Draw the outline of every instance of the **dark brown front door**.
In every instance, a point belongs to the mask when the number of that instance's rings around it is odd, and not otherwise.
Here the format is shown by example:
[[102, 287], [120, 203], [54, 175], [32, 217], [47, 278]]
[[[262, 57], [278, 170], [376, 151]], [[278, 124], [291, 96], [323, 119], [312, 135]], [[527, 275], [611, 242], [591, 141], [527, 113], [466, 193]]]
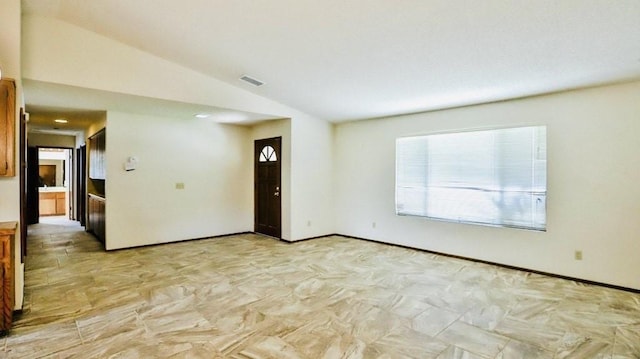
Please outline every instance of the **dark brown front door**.
[[255, 141], [254, 159], [255, 167], [254, 191], [255, 195], [254, 224], [255, 232], [264, 234], [278, 238], [281, 238], [281, 137]]

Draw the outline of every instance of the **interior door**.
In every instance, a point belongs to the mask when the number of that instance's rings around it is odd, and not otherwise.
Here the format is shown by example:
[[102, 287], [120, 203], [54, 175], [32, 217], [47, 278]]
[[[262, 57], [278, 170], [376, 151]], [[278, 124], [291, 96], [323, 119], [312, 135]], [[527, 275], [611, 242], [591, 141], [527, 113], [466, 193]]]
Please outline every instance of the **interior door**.
[[28, 147], [27, 152], [27, 173], [26, 206], [27, 204], [26, 213], [26, 219], [28, 224], [34, 224], [39, 222], [39, 155], [38, 148], [34, 147]]
[[27, 141], [26, 143], [27, 121], [26, 114], [22, 107], [20, 110], [20, 141], [19, 145], [20, 179], [20, 227], [21, 249], [21, 263], [24, 263], [24, 257], [27, 253], [27, 206], [26, 199], [27, 173], [26, 150]]
[[254, 202], [255, 206], [254, 213], [254, 228], [255, 232], [260, 233], [281, 239], [281, 137], [255, 140], [254, 161]]
[[[74, 177], [74, 167], [75, 163], [74, 158], [74, 153], [73, 149], [66, 150], [67, 158], [64, 167], [65, 174], [63, 178], [68, 179], [68, 193], [65, 195], [68, 199], [65, 209], [64, 207], [62, 213], [66, 209], [68, 212], [68, 219], [73, 220], [75, 219], [74, 215], [75, 207], [73, 198], [75, 194]], [[68, 173], [65, 172], [68, 171]]]
[[76, 214], [77, 218], [80, 222], [81, 226], [86, 226], [86, 199], [87, 201], [86, 192], [86, 145], [82, 145], [77, 151], [76, 156], [76, 172], [77, 176], [76, 181], [77, 186], [76, 187]]

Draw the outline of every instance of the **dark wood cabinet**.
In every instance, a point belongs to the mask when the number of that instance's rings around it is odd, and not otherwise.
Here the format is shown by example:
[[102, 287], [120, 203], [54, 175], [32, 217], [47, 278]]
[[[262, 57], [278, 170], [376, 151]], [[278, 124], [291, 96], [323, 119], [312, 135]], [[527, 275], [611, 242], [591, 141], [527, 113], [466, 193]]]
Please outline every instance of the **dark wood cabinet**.
[[106, 239], [106, 202], [105, 198], [96, 195], [90, 194], [88, 196], [88, 231], [92, 232], [100, 241], [104, 243]]
[[106, 206], [104, 194], [106, 177], [106, 128], [89, 137], [89, 177], [92, 186], [91, 193], [88, 194], [87, 207], [87, 230], [95, 235], [100, 241], [104, 243], [106, 239]]
[[89, 178], [96, 180], [106, 180], [106, 129], [103, 129], [89, 138]]
[[0, 82], [0, 176], [5, 176], [10, 177], [15, 175], [14, 153], [15, 147], [15, 125], [16, 121], [15, 102], [15, 90], [16, 92], [15, 82], [11, 79], [2, 79]]

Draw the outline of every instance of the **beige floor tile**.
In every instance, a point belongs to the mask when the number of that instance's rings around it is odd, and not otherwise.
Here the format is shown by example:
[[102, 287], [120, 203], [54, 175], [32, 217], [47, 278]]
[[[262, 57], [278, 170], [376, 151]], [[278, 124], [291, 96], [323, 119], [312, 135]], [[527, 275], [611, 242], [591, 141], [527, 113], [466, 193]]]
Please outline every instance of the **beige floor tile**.
[[462, 322], [455, 322], [436, 336], [436, 338], [455, 346], [477, 355], [492, 358], [496, 357], [508, 343], [509, 338], [495, 333], [478, 328]]
[[18, 328], [13, 330], [11, 334], [6, 340], [5, 353], [8, 358], [39, 358], [55, 354], [66, 349], [78, 346], [82, 344], [75, 322], [67, 322], [65, 323], [58, 323], [45, 326], [39, 326], [35, 328], [23, 329]]
[[26, 259], [24, 310], [8, 337], [0, 339], [0, 358], [410, 358], [636, 358], [640, 357], [640, 294], [606, 288], [402, 248], [336, 236], [289, 244], [253, 234], [240, 235], [106, 252], [103, 245], [76, 225], [56, 219], [53, 224], [41, 224], [29, 227], [29, 254]]
[[443, 309], [435, 307], [431, 307], [426, 310], [414, 318], [412, 324], [412, 328], [417, 331], [424, 333], [430, 336], [435, 337], [461, 317], [460, 313], [453, 312]]
[[555, 356], [554, 352], [541, 347], [526, 343], [515, 340], [510, 340], [500, 353], [496, 357], [496, 359], [526, 359], [530, 358], [543, 359], [553, 359]]
[[461, 348], [454, 346], [450, 346], [445, 350], [438, 355], [436, 359], [487, 359], [492, 357], [481, 356], [465, 350]]

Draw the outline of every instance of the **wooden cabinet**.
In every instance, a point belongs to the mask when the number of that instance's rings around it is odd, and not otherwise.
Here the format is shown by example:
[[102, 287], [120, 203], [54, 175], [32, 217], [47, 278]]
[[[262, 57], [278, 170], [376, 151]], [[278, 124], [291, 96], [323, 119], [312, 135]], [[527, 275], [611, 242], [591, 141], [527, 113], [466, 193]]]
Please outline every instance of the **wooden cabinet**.
[[46, 216], [55, 215], [56, 209], [56, 202], [55, 193], [39, 193], [39, 216]]
[[56, 214], [59, 215], [65, 215], [66, 213], [66, 193], [64, 192], [57, 192], [56, 195]]
[[92, 232], [100, 241], [104, 243], [106, 239], [106, 202], [104, 198], [91, 194], [89, 194], [88, 197], [88, 231]]
[[13, 251], [14, 247], [15, 234], [17, 227], [17, 222], [0, 222], [0, 262], [1, 260], [0, 271], [1, 275], [0, 282], [2, 286], [0, 293], [0, 302], [2, 306], [0, 316], [0, 336], [7, 334], [12, 324], [12, 318], [14, 307], [14, 255]]
[[39, 216], [66, 215], [66, 192], [39, 192]]
[[89, 179], [106, 180], [106, 160], [105, 156], [106, 150], [106, 129], [103, 129], [89, 138]]
[[15, 82], [10, 79], [2, 79], [0, 82], [0, 176], [15, 176], [14, 154], [15, 144], [15, 124], [16, 120], [15, 103]]

